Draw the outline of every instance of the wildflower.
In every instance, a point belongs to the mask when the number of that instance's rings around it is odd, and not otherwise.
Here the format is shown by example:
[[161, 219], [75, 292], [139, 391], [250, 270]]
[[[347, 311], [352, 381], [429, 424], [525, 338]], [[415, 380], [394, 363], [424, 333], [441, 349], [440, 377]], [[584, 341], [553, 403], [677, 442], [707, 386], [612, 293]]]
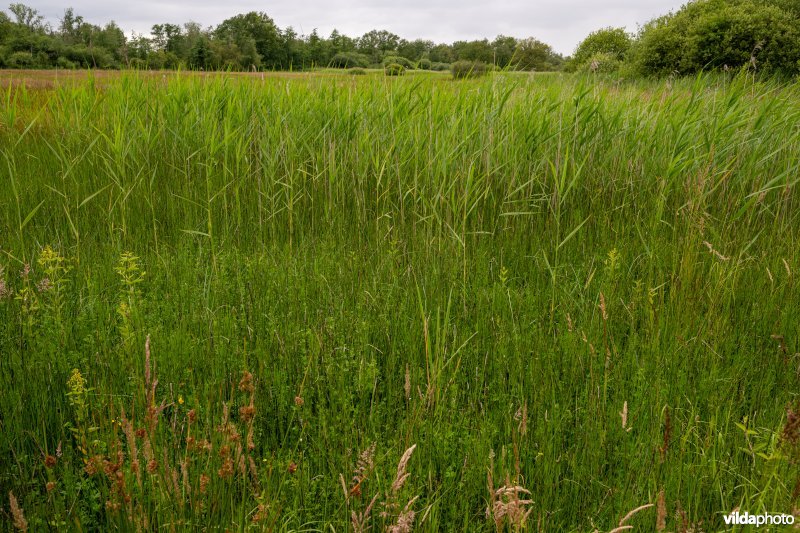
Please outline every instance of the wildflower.
[[296, 406], [301, 407], [304, 405], [304, 399], [300, 396], [299, 395], [294, 398], [294, 402]]
[[189, 424], [191, 424], [195, 423], [196, 419], [196, 411], [193, 409], [187, 413], [187, 419]]
[[297, 471], [298, 465], [294, 462], [292, 460], [288, 466], [288, 468], [287, 469], [289, 474], [293, 474]]
[[204, 495], [207, 491], [208, 484], [210, 483], [210, 478], [209, 476], [205, 474], [201, 474], [200, 479], [200, 492]]
[[178, 399], [178, 403], [179, 405], [183, 405], [184, 404], [184, 400], [182, 396], [183, 395], [179, 395]]
[[248, 392], [252, 393], [254, 391], [254, 387], [252, 382], [253, 380], [253, 376], [249, 371], [245, 371], [239, 383], [239, 390], [243, 392]]
[[31, 272], [31, 268], [29, 263], [25, 263], [23, 268], [20, 273], [20, 277], [24, 279], [28, 278]]
[[54, 456], [50, 455], [46, 455], [44, 463], [47, 468], [53, 468], [56, 464], [56, 459]]
[[255, 408], [252, 403], [248, 406], [244, 406], [239, 409], [239, 413], [240, 417], [243, 422], [248, 423], [253, 420], [255, 412]]
[[53, 491], [56, 487], [56, 482], [52, 481], [51, 481], [46, 484], [46, 492], [49, 493]]
[[37, 290], [41, 293], [47, 292], [52, 289], [53, 285], [49, 278], [45, 276], [41, 279], [37, 285]]
[[228, 478], [232, 476], [234, 472], [234, 467], [233, 460], [229, 457], [223, 461], [223, 465], [218, 471], [218, 475], [223, 478]]
[[147, 465], [147, 469], [148, 473], [153, 474], [157, 471], [158, 467], [158, 463], [155, 459], [151, 459], [148, 463]]

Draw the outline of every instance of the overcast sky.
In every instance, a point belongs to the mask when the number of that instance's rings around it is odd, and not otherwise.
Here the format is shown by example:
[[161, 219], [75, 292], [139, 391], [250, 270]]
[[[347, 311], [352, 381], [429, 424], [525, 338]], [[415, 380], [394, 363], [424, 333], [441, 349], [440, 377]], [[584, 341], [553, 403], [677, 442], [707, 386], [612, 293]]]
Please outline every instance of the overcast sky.
[[405, 0], [277, 0], [270, 2], [250, 0], [132, 0], [125, 2], [102, 0], [64, 0], [68, 3], [49, 0], [22, 1], [37, 9], [51, 22], [56, 22], [70, 5], [89, 22], [101, 24], [113, 19], [129, 36], [131, 30], [147, 34], [152, 24], [165, 22], [180, 23], [195, 21], [204, 26], [216, 25], [229, 16], [250, 11], [265, 11], [281, 29], [291, 25], [298, 33], [309, 34], [315, 27], [321, 35], [327, 36], [334, 28], [350, 36], [358, 36], [372, 29], [386, 29], [408, 39], [421, 38], [442, 42], [494, 37], [499, 34], [521, 38], [532, 36], [549, 43], [561, 54], [571, 54], [578, 42], [592, 30], [607, 26], [624, 26], [634, 32], [641, 23], [680, 7], [685, 2], [666, 0]]

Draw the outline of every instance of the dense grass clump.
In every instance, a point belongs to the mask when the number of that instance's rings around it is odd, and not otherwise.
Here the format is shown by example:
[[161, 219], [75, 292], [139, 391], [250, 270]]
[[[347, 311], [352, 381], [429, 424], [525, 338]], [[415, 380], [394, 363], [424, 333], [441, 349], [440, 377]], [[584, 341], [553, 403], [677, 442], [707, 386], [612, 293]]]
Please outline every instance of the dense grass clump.
[[501, 74], [460, 83], [427, 73], [389, 81], [381, 76], [260, 77], [127, 75], [37, 90], [16, 83], [4, 91], [0, 117], [0, 488], [5, 527], [99, 530], [212, 529], [337, 530], [415, 526], [423, 530], [534, 527], [545, 531], [606, 531], [629, 524], [640, 530], [723, 529], [722, 515], [732, 510], [793, 512], [798, 455], [798, 272], [800, 265], [797, 183], [800, 160], [800, 89], [740, 77], [611, 84], [599, 78]]

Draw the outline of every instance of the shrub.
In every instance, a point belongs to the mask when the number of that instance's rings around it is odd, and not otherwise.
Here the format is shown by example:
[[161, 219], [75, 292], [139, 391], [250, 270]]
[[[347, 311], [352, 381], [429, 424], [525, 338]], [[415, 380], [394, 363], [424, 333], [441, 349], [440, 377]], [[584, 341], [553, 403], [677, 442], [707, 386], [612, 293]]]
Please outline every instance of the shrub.
[[476, 61], [457, 61], [451, 65], [451, 71], [454, 79], [462, 79], [479, 77], [485, 75], [488, 71], [487, 65], [485, 63]]
[[347, 73], [351, 75], [365, 75], [366, 71], [362, 68], [358, 67], [354, 67], [347, 70]]
[[579, 44], [573, 57], [570, 66], [575, 69], [585, 69], [597, 55], [604, 55], [604, 59], [612, 58], [620, 61], [624, 60], [631, 46], [632, 40], [624, 28], [605, 28], [592, 33]]
[[599, 52], [601, 53], [596, 53], [586, 59], [585, 63], [580, 65], [580, 71], [585, 72], [600, 74], [610, 74], [618, 72], [623, 62], [613, 54]]
[[76, 64], [63, 56], [59, 56], [56, 61], [56, 65], [58, 68], [72, 70], [78, 67]]
[[403, 66], [407, 70], [414, 70], [414, 65], [411, 61], [406, 58], [398, 56], [388, 56], [384, 58], [382, 63], [384, 67], [390, 65], [395, 64]]
[[359, 67], [364, 68], [369, 65], [369, 60], [365, 55], [354, 52], [342, 52], [335, 55], [330, 61], [329, 66], [335, 68], [350, 68]]
[[429, 59], [425, 58], [421, 59], [417, 62], [417, 68], [423, 70], [432, 70], [432, 63]]
[[451, 68], [451, 64], [442, 62], [433, 62], [430, 68], [430, 70], [435, 71], [441, 71], [439, 72], [449, 71]]
[[29, 52], [15, 52], [8, 57], [6, 61], [7, 65], [12, 68], [31, 68], [34, 64], [34, 59], [33, 55]]
[[646, 24], [641, 31], [638, 39], [631, 49], [629, 56], [637, 72], [641, 74], [667, 75], [672, 73], [689, 74], [704, 70], [749, 68], [766, 73], [795, 74], [800, 57], [800, 16], [774, 0], [739, 0], [732, 2], [725, 0], [708, 0], [701, 2], [690, 2], [676, 12], [656, 19]]
[[392, 63], [384, 66], [384, 71], [386, 76], [400, 76], [405, 74], [406, 68], [402, 65], [396, 63]]

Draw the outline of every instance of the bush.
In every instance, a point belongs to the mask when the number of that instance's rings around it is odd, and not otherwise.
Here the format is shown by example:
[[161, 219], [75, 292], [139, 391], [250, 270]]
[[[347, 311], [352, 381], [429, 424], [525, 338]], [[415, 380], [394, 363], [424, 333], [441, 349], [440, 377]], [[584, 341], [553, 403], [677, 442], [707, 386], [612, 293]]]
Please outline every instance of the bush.
[[599, 74], [610, 74], [618, 72], [622, 65], [622, 61], [613, 54], [609, 53], [596, 53], [587, 58], [585, 63], [581, 64], [580, 69], [583, 72]]
[[347, 70], [347, 73], [351, 75], [365, 75], [366, 71], [362, 68], [358, 67], [354, 67]]
[[442, 72], [451, 70], [451, 64], [447, 63], [439, 62], [433, 62], [429, 70]]
[[420, 59], [417, 63], [417, 68], [423, 70], [431, 70], [432, 68], [432, 62], [428, 59], [426, 58], [422, 58], [424, 59]]
[[487, 65], [485, 63], [476, 61], [457, 61], [451, 65], [451, 71], [454, 79], [476, 78], [485, 75], [488, 71]]
[[400, 76], [405, 74], [406, 68], [402, 65], [396, 63], [392, 63], [384, 66], [384, 71], [386, 76]]
[[646, 24], [629, 54], [634, 67], [638, 73], [648, 75], [691, 74], [703, 70], [753, 68], [759, 72], [789, 75], [797, 73], [800, 59], [800, 16], [797, 11], [788, 10], [777, 0], [707, 0], [702, 2], [690, 2], [675, 13], [660, 17]]
[[369, 65], [369, 60], [366, 55], [354, 52], [342, 52], [335, 55], [330, 61], [329, 66], [335, 68], [352, 68], [357, 67], [364, 68]]
[[404, 69], [410, 70], [414, 70], [414, 65], [411, 61], [406, 58], [398, 56], [388, 56], [384, 58], [382, 63], [384, 67], [394, 64], [400, 65], [404, 67]]
[[73, 70], [77, 68], [76, 64], [63, 56], [59, 56], [56, 61], [56, 66], [62, 69]]
[[611, 58], [619, 61], [623, 61], [631, 46], [632, 40], [624, 28], [605, 28], [593, 32], [579, 44], [573, 57], [570, 66], [571, 69], [580, 69], [585, 70], [592, 60], [597, 59], [602, 55], [603, 61]]
[[34, 59], [33, 55], [29, 52], [15, 52], [8, 57], [6, 61], [7, 65], [11, 68], [31, 68], [34, 64]]

